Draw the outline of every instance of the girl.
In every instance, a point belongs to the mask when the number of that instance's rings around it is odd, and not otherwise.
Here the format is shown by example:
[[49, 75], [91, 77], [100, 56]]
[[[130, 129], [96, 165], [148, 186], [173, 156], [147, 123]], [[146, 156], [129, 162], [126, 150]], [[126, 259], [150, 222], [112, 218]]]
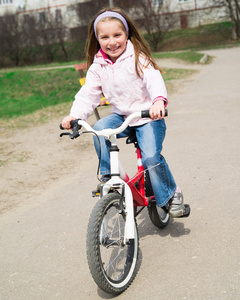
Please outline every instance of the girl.
[[[170, 217], [181, 217], [184, 213], [183, 197], [181, 190], [177, 187], [168, 165], [165, 160], [160, 154], [162, 150], [162, 145], [165, 135], [166, 127], [164, 119], [167, 102], [167, 92], [159, 68], [152, 57], [147, 44], [140, 35], [135, 25], [121, 9], [102, 9], [90, 23], [88, 34], [87, 55], [88, 70], [85, 84], [76, 95], [71, 109], [70, 116], [65, 117], [62, 122], [62, 126], [66, 129], [70, 129], [70, 121], [77, 118], [86, 120], [98, 105], [102, 92], [111, 104], [113, 114], [97, 121], [94, 126], [95, 130], [119, 127], [127, 116], [136, 111], [149, 109], [151, 119], [135, 119], [126, 130], [117, 137], [126, 137], [135, 131], [142, 154], [142, 161], [144, 169], [148, 169], [152, 186], [158, 207], [166, 206], [169, 210]], [[101, 181], [106, 182], [110, 177], [109, 149], [111, 144], [101, 136], [101, 154], [100, 171], [103, 176]], [[95, 141], [96, 151], [99, 155], [99, 144]]]

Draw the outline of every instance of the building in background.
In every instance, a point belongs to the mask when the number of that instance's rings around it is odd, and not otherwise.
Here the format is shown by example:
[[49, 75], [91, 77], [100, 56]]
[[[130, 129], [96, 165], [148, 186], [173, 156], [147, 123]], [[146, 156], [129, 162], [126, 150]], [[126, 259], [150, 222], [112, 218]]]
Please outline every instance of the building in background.
[[[89, 21], [88, 16], [88, 10], [98, 10], [97, 4], [100, 3], [99, 7], [103, 5], [113, 5], [123, 7], [131, 13], [131, 7], [140, 7], [143, 0], [112, 0], [100, 1], [96, 0], [92, 1], [86, 0], [34, 0], [0, 0], [0, 16], [1, 16], [7, 13], [20, 14], [25, 20], [29, 15], [33, 15], [43, 22], [47, 21], [57, 20], [62, 21], [71, 31], [82, 26], [86, 27]], [[217, 2], [213, 0], [151, 0], [155, 7], [162, 6], [162, 14], [175, 16], [175, 28], [182, 28], [193, 27], [205, 24], [225, 21], [229, 19], [228, 13], [225, 7], [222, 4], [216, 5]]]
[[[85, 59], [85, 51], [84, 47], [87, 35], [89, 22], [99, 9], [105, 6], [114, 6], [123, 8], [137, 23], [142, 33], [148, 32], [148, 41], [153, 51], [158, 51], [168, 30], [181, 28], [194, 27], [205, 24], [220, 22], [229, 20], [229, 11], [222, 0], [91, 0], [9, 0], [0, 0], [0, 39], [1, 43], [0, 52], [0, 67], [16, 65], [17, 66], [22, 65], [47, 62]], [[237, 30], [232, 30], [235, 36], [240, 36]]]
[[36, 0], [32, 1], [26, 0], [0, 0], [0, 14], [1, 16], [7, 13], [20, 14], [25, 20], [29, 15], [33, 15], [41, 21], [52, 21], [53, 18], [59, 20], [64, 20], [64, 23], [69, 25], [71, 27], [78, 25], [77, 16], [77, 5], [81, 3], [86, 1], [82, 0], [78, 1], [72, 0], [67, 1], [65, 0]]

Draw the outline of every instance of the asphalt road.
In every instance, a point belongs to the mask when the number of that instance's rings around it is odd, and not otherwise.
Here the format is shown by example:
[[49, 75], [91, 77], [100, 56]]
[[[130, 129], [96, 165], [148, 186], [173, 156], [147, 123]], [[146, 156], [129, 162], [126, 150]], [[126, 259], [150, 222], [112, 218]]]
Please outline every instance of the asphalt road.
[[[185, 82], [170, 100], [167, 122], [168, 130], [163, 153], [167, 160], [178, 184], [184, 192], [185, 202], [191, 205], [192, 211], [188, 219], [173, 219], [165, 230], [159, 230], [152, 225], [145, 209], [137, 219], [140, 238], [140, 248], [139, 271], [134, 281], [127, 291], [116, 298], [121, 299], [240, 299], [240, 220], [239, 216], [240, 206], [239, 202], [240, 188], [240, 120], [239, 116], [240, 94], [240, 48], [219, 50], [210, 50], [205, 52], [216, 57], [212, 63], [201, 68], [200, 72]], [[86, 148], [74, 161], [80, 166], [68, 175], [63, 176], [35, 195], [27, 205], [22, 205], [0, 216], [0, 299], [27, 299], [108, 299], [113, 298], [98, 289], [91, 277], [86, 261], [86, 230], [89, 216], [96, 200], [91, 198], [91, 191], [97, 183], [95, 175], [97, 161], [92, 148]], [[123, 164], [129, 170], [130, 176], [135, 170], [134, 151], [121, 140], [121, 155]]]

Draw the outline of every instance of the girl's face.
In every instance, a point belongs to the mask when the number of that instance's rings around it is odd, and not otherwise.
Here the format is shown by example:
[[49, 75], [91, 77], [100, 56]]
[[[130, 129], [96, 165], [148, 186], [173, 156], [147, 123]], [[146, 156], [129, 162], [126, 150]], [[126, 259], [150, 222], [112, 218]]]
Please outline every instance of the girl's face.
[[115, 20], [111, 20], [107, 21], [101, 21], [97, 23], [97, 31], [98, 41], [102, 49], [110, 58], [113, 62], [116, 62], [117, 58], [119, 58], [124, 51], [125, 51], [127, 43], [127, 36], [123, 28], [121, 21]]

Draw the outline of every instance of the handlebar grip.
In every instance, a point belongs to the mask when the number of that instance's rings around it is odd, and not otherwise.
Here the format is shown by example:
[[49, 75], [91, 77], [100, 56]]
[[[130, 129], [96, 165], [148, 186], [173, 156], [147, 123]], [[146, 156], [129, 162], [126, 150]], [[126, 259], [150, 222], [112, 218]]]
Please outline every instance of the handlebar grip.
[[[141, 111], [141, 117], [144, 118], [150, 118], [149, 110], [145, 110]], [[165, 117], [169, 116], [168, 115], [168, 111], [169, 110], [165, 109]]]
[[150, 118], [149, 110], [145, 110], [141, 111], [141, 117], [144, 118]]
[[[78, 121], [81, 119], [76, 119], [71, 121], [70, 120], [71, 129], [75, 126], [73, 125], [77, 125], [78, 129], [79, 129], [82, 127], [78, 125]], [[65, 130], [65, 128], [63, 128], [62, 124], [62, 122], [59, 126], [61, 130]]]

